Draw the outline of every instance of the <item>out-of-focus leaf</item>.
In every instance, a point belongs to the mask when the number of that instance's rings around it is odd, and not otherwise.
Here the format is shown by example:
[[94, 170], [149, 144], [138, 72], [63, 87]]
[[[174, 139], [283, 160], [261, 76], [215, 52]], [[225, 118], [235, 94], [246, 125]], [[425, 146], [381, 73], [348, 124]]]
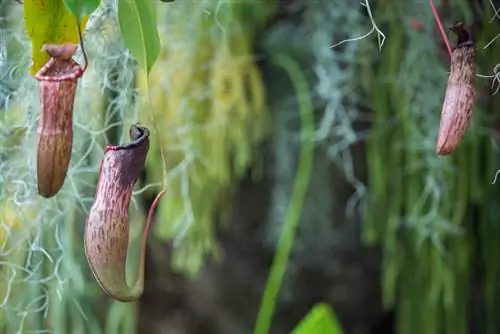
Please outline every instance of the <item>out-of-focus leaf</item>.
[[[49, 57], [46, 52], [41, 51], [42, 46], [47, 43], [61, 44], [64, 43], [78, 43], [79, 39], [75, 16], [67, 9], [62, 0], [30, 0], [24, 2], [24, 16], [27, 33], [32, 43], [32, 64], [29, 71], [33, 75], [48, 61]], [[81, 29], [84, 30], [88, 17], [84, 17], [81, 21]]]
[[148, 75], [157, 59], [160, 53], [161, 46], [156, 24], [156, 20], [151, 0], [119, 0], [118, 5], [118, 14], [119, 24], [125, 46], [129, 49], [132, 55], [141, 67]]
[[3, 226], [0, 229], [0, 250], [7, 240], [11, 232], [16, 229], [22, 228], [25, 223], [31, 220], [36, 219], [36, 210], [37, 208], [33, 205], [26, 204], [21, 206], [15, 206], [12, 202], [12, 198], [8, 198], [0, 203], [0, 224]]
[[96, 10], [100, 4], [100, 0], [63, 0], [67, 8], [74, 16], [80, 20], [81, 18], [90, 16], [90, 14]]
[[343, 334], [343, 332], [340, 323], [331, 307], [328, 305], [323, 303], [319, 303], [314, 306], [309, 312], [301, 321], [297, 326], [292, 332], [292, 334]]
[[27, 128], [22, 126], [18, 126], [8, 130], [0, 130], [0, 132], [2, 135], [0, 138], [0, 147], [9, 148], [13, 148], [18, 147], [26, 135], [27, 131]]

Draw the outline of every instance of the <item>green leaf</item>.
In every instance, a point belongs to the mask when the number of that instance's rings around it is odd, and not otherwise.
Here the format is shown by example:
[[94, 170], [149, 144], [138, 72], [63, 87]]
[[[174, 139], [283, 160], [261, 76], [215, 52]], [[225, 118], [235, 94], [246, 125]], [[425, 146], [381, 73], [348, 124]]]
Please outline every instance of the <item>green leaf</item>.
[[331, 307], [328, 304], [320, 303], [314, 306], [309, 312], [301, 321], [297, 326], [292, 332], [292, 334], [343, 334], [341, 326]]
[[148, 76], [160, 53], [161, 46], [156, 24], [156, 20], [151, 0], [118, 0], [118, 16], [119, 24], [125, 46], [127, 47], [141, 68]]
[[[32, 64], [30, 68], [31, 75], [35, 75], [38, 70], [48, 61], [49, 57], [47, 53], [41, 51], [42, 46], [47, 43], [59, 44], [68, 43], [78, 43], [79, 39], [75, 16], [71, 14], [65, 6], [62, 0], [31, 0], [24, 2], [24, 15], [26, 30], [32, 44]], [[82, 30], [84, 30], [87, 20], [86, 16], [80, 21]]]
[[80, 19], [84, 17], [89, 16], [98, 8], [100, 4], [100, 0], [63, 0], [66, 7], [76, 18]]

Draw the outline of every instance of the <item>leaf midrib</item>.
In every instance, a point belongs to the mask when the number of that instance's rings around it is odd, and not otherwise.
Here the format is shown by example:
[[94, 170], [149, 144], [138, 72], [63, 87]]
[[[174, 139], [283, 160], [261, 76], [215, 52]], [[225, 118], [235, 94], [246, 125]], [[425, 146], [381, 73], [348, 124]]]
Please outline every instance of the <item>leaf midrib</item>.
[[[141, 40], [142, 38], [141, 45], [141, 50], [142, 48], [145, 63], [144, 64], [146, 72], [147, 73], [149, 74], [149, 68], [148, 64], [149, 62], [147, 54], [146, 45], [145, 46], [146, 42], [142, 21], [139, 12], [137, 4], [135, 0], [128, 0], [126, 1], [131, 1], [133, 4], [133, 8], [134, 8], [137, 19], [137, 21], [141, 23], [140, 25], [139, 23], [140, 30]], [[149, 0], [144, 0], [147, 1], [151, 1]]]

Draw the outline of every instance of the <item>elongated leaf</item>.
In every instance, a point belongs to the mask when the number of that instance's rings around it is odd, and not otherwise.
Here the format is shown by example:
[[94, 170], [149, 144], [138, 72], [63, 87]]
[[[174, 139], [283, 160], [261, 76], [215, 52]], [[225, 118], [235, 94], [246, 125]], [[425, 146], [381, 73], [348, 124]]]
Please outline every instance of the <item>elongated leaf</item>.
[[141, 68], [148, 76], [159, 55], [161, 46], [156, 24], [156, 20], [151, 0], [118, 0], [118, 14], [119, 24], [125, 46], [127, 47]]
[[98, 7], [100, 4], [100, 0], [63, 0], [67, 8], [75, 17], [79, 19], [90, 16]]
[[[46, 53], [41, 51], [42, 46], [47, 43], [61, 44], [62, 43], [78, 43], [79, 39], [75, 16], [66, 8], [62, 0], [30, 0], [24, 2], [24, 16], [27, 32], [32, 44], [32, 64], [29, 71], [33, 75], [48, 61], [49, 57]], [[84, 17], [81, 21], [81, 29], [84, 30], [88, 17]]]
[[306, 315], [292, 332], [292, 334], [343, 334], [341, 326], [331, 307], [328, 304], [320, 303], [314, 306], [307, 315]]

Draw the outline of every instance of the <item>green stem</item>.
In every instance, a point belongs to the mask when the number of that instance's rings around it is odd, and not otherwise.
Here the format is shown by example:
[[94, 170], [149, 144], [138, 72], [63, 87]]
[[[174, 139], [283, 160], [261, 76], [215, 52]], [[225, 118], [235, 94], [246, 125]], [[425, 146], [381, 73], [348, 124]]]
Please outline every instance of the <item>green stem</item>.
[[285, 219], [283, 228], [267, 282], [257, 318], [254, 334], [268, 334], [271, 324], [275, 309], [276, 301], [293, 245], [295, 237], [296, 230], [299, 223], [308, 186], [313, 162], [314, 148], [314, 144], [310, 136], [314, 130], [313, 109], [312, 103], [307, 82], [298, 64], [292, 59], [285, 55], [278, 55], [273, 57], [273, 63], [277, 66], [282, 68], [287, 72], [298, 95], [301, 124], [300, 134], [301, 142], [300, 159], [297, 173], [295, 179], [292, 195]]

